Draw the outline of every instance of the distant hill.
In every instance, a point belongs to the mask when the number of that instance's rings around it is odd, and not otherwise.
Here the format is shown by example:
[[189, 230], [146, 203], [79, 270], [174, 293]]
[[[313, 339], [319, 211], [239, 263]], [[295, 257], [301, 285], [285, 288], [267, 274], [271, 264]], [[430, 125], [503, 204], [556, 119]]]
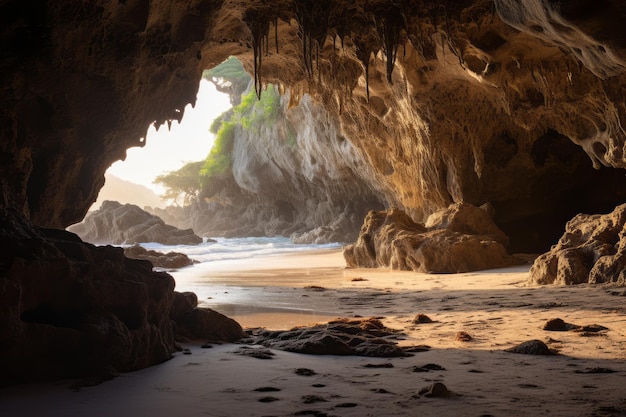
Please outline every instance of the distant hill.
[[110, 174], [105, 174], [106, 181], [104, 186], [100, 191], [97, 201], [91, 206], [90, 210], [95, 210], [99, 208], [103, 200], [117, 201], [123, 204], [133, 204], [142, 208], [146, 206], [164, 208], [166, 205], [156, 193], [147, 187], [121, 179]]

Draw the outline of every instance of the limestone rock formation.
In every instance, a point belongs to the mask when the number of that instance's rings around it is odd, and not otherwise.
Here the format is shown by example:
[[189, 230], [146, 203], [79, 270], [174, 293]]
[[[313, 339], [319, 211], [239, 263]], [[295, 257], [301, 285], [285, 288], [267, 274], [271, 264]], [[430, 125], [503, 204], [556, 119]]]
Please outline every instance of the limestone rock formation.
[[84, 243], [75, 235], [65, 231], [37, 228], [14, 212], [2, 210], [0, 216], [2, 226], [0, 263], [0, 364], [3, 370], [0, 380], [0, 384], [55, 378], [65, 378], [109, 372], [112, 368], [120, 372], [134, 370], [166, 361], [175, 349], [174, 337], [170, 317], [170, 309], [174, 296], [174, 279], [166, 273], [153, 271], [149, 262], [124, 258], [123, 249], [111, 246], [97, 247]]
[[175, 269], [187, 266], [193, 265], [194, 261], [185, 254], [171, 251], [166, 253], [152, 250], [148, 250], [137, 244], [132, 246], [124, 248], [124, 255], [129, 258], [134, 259], [147, 260], [155, 267], [167, 269]]
[[202, 239], [190, 229], [181, 230], [167, 224], [157, 216], [151, 214], [132, 204], [123, 204], [113, 201], [104, 201], [99, 209], [89, 214], [81, 223], [71, 226], [69, 230], [79, 235], [83, 240], [95, 244], [112, 244], [116, 245], [154, 242], [169, 245], [193, 245], [202, 243]]
[[[20, 0], [8, 0], [1, 6], [7, 29], [0, 34], [3, 53], [0, 82], [2, 94], [1, 130], [0, 207], [14, 207], [39, 225], [62, 228], [81, 220], [103, 183], [103, 172], [131, 146], [142, 146], [147, 126], [180, 119], [186, 103], [193, 103], [201, 72], [232, 55], [239, 57], [254, 78], [258, 91], [270, 82], [289, 92], [293, 105], [307, 93], [327, 110], [340, 135], [362, 156], [368, 186], [378, 191], [388, 207], [399, 207], [421, 223], [432, 213], [460, 200], [479, 206], [490, 201], [495, 209], [495, 222], [510, 238], [513, 251], [540, 252], [559, 238], [561, 225], [578, 212], [606, 212], [626, 198], [625, 176], [616, 169], [625, 167], [622, 149], [626, 138], [623, 132], [626, 48], [620, 30], [626, 11], [623, 1], [607, 0], [597, 5], [586, 0], [517, 2], [509, 0], [431, 1], [359, 1], [333, 0], [326, 3], [280, 0], [273, 2], [227, 0], [223, 2], [180, 1], [173, 3], [138, 0], [122, 2], [94, 1], [78, 5], [69, 0], [39, 5], [36, 12]], [[288, 185], [290, 172], [282, 171]]]
[[[291, 236], [294, 243], [315, 243], [348, 242], [355, 240], [362, 220], [369, 209], [384, 209], [383, 197], [368, 180], [368, 165], [359, 152], [342, 136], [336, 121], [324, 108], [306, 96], [290, 109], [288, 94], [271, 109], [271, 117], [262, 117], [267, 109], [252, 109], [245, 115], [248, 126], [237, 124], [232, 128], [233, 142], [227, 154], [233, 165], [222, 174], [210, 177], [197, 199], [187, 206], [153, 210], [169, 224], [184, 228], [190, 228], [204, 236], [242, 237], [253, 236]], [[277, 95], [273, 88], [263, 94]]]
[[508, 254], [502, 242], [507, 238], [490, 219], [488, 214], [481, 209], [467, 204], [454, 204], [448, 209], [430, 216], [427, 226], [416, 223], [405, 213], [398, 209], [368, 213], [363, 225], [357, 242], [344, 248], [344, 257], [348, 266], [369, 268], [382, 267], [431, 273], [455, 273], [504, 267], [520, 263]]
[[558, 242], [550, 251], [537, 258], [530, 270], [529, 281], [534, 284], [559, 284], [604, 283], [608, 282], [622, 285], [626, 285], [626, 235], [624, 231], [626, 223], [626, 203], [615, 208], [611, 213], [590, 215], [586, 214], [579, 214], [567, 223], [564, 234]]

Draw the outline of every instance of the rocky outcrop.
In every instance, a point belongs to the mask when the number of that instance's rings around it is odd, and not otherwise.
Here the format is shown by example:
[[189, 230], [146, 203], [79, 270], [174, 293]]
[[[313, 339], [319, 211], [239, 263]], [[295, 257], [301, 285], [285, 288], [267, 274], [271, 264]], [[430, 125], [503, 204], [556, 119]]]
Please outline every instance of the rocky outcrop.
[[328, 323], [305, 327], [298, 327], [285, 331], [271, 331], [263, 329], [253, 331], [251, 337], [245, 340], [256, 344], [260, 344], [270, 348], [299, 353], [321, 355], [349, 355], [379, 357], [398, 357], [409, 356], [408, 349], [404, 349], [391, 339], [396, 338], [400, 335], [399, 331], [387, 328], [378, 318], [342, 318], [333, 320]]
[[174, 337], [170, 317], [170, 310], [174, 297], [174, 279], [166, 273], [153, 271], [149, 262], [125, 258], [123, 249], [111, 246], [97, 247], [84, 243], [74, 234], [59, 230], [36, 228], [16, 213], [3, 210], [0, 214], [2, 229], [0, 236], [0, 305], [0, 364], [3, 370], [0, 380], [1, 384], [53, 378], [65, 378], [138, 369], [166, 361], [175, 349]]
[[175, 325], [175, 331], [177, 339], [181, 341], [196, 340], [207, 342], [223, 341], [234, 342], [245, 336], [243, 329], [236, 321], [225, 316], [211, 309], [198, 307], [198, 300], [195, 293], [189, 292], [180, 293], [175, 291], [173, 304], [170, 315]]
[[556, 245], [548, 252], [538, 257], [531, 268], [529, 276], [529, 281], [534, 284], [552, 284], [613, 283], [626, 286], [626, 236], [624, 231], [626, 223], [626, 203], [617, 207], [611, 213], [590, 215], [586, 214], [579, 214], [567, 223], [565, 232]]
[[348, 266], [365, 268], [388, 267], [395, 269], [431, 273], [456, 273], [504, 267], [520, 263], [505, 250], [506, 236], [493, 224], [485, 210], [463, 203], [452, 205], [449, 209], [436, 213], [428, 219], [427, 226], [416, 223], [405, 213], [398, 209], [368, 213], [363, 225], [357, 242], [344, 248], [344, 257]]
[[187, 266], [193, 265], [194, 261], [185, 254], [176, 252], [169, 252], [165, 253], [152, 250], [148, 250], [137, 244], [132, 246], [124, 248], [124, 255], [129, 258], [149, 261], [154, 267], [169, 269], [176, 269]]
[[96, 244], [112, 244], [116, 245], [154, 242], [166, 245], [193, 245], [202, 243], [202, 239], [190, 229], [181, 230], [165, 223], [162, 219], [147, 212], [132, 204], [123, 204], [113, 201], [104, 201], [99, 209], [89, 214], [81, 223], [71, 226], [68, 230], [77, 234], [85, 241]]
[[151, 262], [126, 258], [122, 247], [97, 246], [83, 242], [71, 232], [36, 227], [13, 210], [0, 210], [0, 347], [1, 385], [30, 381], [89, 376], [102, 377], [143, 368], [168, 360], [177, 348], [175, 339], [202, 339], [220, 341], [234, 341], [242, 336], [241, 327], [234, 321], [215, 312], [197, 308], [197, 297], [192, 293], [181, 294], [174, 292], [175, 280], [167, 273], [154, 271]]

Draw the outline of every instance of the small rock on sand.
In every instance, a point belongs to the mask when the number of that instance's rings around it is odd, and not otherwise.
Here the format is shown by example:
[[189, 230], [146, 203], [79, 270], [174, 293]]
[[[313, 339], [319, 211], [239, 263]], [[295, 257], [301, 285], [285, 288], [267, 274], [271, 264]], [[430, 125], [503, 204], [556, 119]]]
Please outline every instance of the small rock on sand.
[[550, 349], [545, 343], [539, 340], [529, 340], [521, 343], [511, 348], [504, 350], [507, 352], [522, 354], [537, 355], [553, 355], [556, 353]]

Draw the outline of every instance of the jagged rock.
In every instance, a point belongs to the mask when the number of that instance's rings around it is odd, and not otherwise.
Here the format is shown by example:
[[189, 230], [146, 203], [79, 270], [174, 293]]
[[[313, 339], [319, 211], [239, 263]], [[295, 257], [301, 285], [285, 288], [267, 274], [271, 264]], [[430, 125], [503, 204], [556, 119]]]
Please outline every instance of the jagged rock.
[[97, 247], [83, 242], [74, 234], [59, 230], [36, 228], [15, 213], [0, 210], [0, 245], [3, 249], [0, 254], [0, 364], [2, 371], [0, 384], [15, 383], [34, 380], [64, 378], [93, 375], [114, 369], [121, 372], [134, 370], [166, 361], [175, 349], [174, 336], [169, 315], [174, 295], [174, 279], [164, 272], [154, 272], [149, 262], [125, 258], [123, 249], [110, 246]]
[[[456, 273], [510, 266], [519, 262], [507, 254], [503, 245], [494, 239], [504, 240], [506, 236], [491, 222], [484, 217], [476, 215], [476, 211], [465, 205], [456, 205], [447, 211], [438, 214], [431, 218], [429, 228], [416, 223], [405, 213], [398, 209], [376, 212], [371, 210], [363, 224], [359, 237], [355, 243], [344, 248], [344, 257], [348, 266], [369, 268], [382, 267], [431, 273]], [[492, 232], [492, 235], [466, 234], [471, 232]], [[438, 219], [442, 222], [438, 224], [434, 219]], [[468, 233], [461, 233], [456, 230], [462, 230]]]
[[482, 208], [466, 203], [455, 203], [446, 208], [429, 215], [424, 227], [430, 230], [437, 229], [443, 229], [469, 235], [485, 235], [500, 243], [506, 247], [509, 243], [509, 239], [499, 227], [493, 222], [492, 213], [488, 212], [489, 206]]
[[182, 244], [191, 245], [202, 243], [202, 239], [190, 229], [181, 230], [167, 224], [160, 218], [151, 214], [132, 204], [123, 204], [112, 201], [104, 201], [99, 209], [88, 215], [81, 223], [71, 226], [69, 230], [79, 235], [83, 240], [96, 244], [132, 244], [154, 242], [169, 245], [178, 245]]
[[126, 257], [133, 259], [138, 259], [150, 261], [153, 266], [156, 267], [168, 269], [175, 269], [191, 265], [195, 262], [185, 254], [174, 252], [169, 252], [165, 253], [152, 250], [148, 250], [137, 244], [133, 246], [124, 248], [124, 253]]
[[598, 214], [594, 215], [579, 214], [567, 223], [564, 234], [550, 251], [538, 257], [532, 265], [529, 275], [529, 281], [534, 284], [557, 284], [561, 285], [587, 283], [598, 283], [611, 282], [621, 285], [626, 284], [626, 236], [624, 232], [624, 226], [626, 222], [626, 204], [619, 205], [610, 213], [602, 215]]
[[324, 324], [307, 327], [299, 327], [286, 331], [273, 331], [261, 330], [253, 332], [250, 341], [272, 348], [300, 353], [322, 355], [349, 355], [383, 357], [389, 357], [408, 356], [408, 354], [394, 342], [385, 338], [390, 336], [397, 335], [398, 331], [386, 328], [378, 319], [371, 318], [363, 319], [337, 319]]

